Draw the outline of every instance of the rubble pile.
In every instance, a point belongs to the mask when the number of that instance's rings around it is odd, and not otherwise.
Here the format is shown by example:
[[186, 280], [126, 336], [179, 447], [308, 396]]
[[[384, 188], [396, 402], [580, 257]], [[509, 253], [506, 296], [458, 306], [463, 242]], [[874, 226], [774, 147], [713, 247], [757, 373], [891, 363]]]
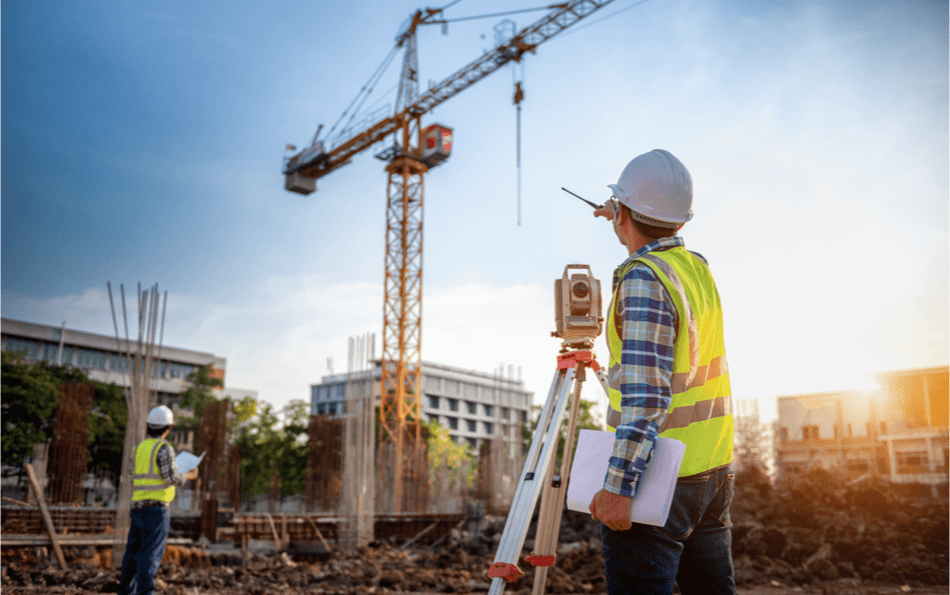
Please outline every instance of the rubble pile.
[[939, 500], [915, 498], [883, 480], [869, 477], [849, 485], [827, 471], [818, 469], [800, 478], [772, 486], [762, 474], [754, 471], [737, 476], [737, 492], [733, 507], [733, 550], [738, 584], [768, 584], [771, 580], [789, 585], [849, 579], [901, 585], [946, 585], [948, 581], [948, 507], [946, 499]]
[[[900, 585], [904, 592], [948, 583], [948, 508], [946, 500], [916, 500], [874, 479], [848, 486], [828, 473], [815, 472], [793, 483], [771, 486], [762, 474], [739, 474], [733, 510], [733, 544], [737, 580], [743, 593], [758, 592], [751, 586], [760, 585], [783, 592], [878, 593], [876, 585]], [[395, 543], [377, 541], [355, 553], [334, 551], [323, 556], [295, 559], [286, 552], [270, 554], [170, 546], [157, 576], [159, 592], [172, 595], [272, 594], [372, 595], [402, 592], [463, 594], [489, 591], [488, 571], [505, 525], [505, 518], [487, 516], [463, 529], [456, 528], [433, 549], [421, 546], [400, 550]], [[4, 594], [62, 593], [71, 595], [116, 592], [119, 572], [109, 569], [109, 548], [64, 548], [70, 570], [59, 570], [44, 548], [4, 548], [0, 577]], [[606, 593], [598, 523], [585, 514], [566, 511], [562, 519], [557, 564], [549, 569], [546, 592], [553, 594]], [[532, 590], [534, 569], [522, 562], [526, 575], [506, 587], [506, 593], [525, 595]], [[532, 526], [523, 552], [530, 553], [534, 547]]]

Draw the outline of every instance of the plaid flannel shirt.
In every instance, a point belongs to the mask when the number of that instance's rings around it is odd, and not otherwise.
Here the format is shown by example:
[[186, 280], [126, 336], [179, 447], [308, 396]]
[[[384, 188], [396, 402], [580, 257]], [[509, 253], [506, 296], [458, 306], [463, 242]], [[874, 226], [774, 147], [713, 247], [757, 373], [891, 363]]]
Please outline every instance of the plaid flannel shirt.
[[[172, 447], [166, 443], [160, 446], [156, 456], [156, 460], [159, 472], [165, 484], [183, 487], [187, 482], [184, 474], [178, 472], [177, 467], [177, 462], [174, 456], [174, 452]], [[147, 499], [143, 500], [133, 501], [131, 505], [132, 510], [147, 505], [152, 505], [161, 501]], [[135, 474], [135, 459], [134, 454], [130, 461], [130, 474]], [[171, 503], [165, 502], [160, 502], [167, 506]]]
[[[685, 244], [680, 237], [658, 239], [637, 250], [614, 271], [613, 288], [620, 284], [618, 304], [612, 303], [615, 318], [620, 326], [622, 345], [620, 374], [611, 388], [621, 391], [622, 420], [616, 431], [616, 440], [603, 487], [613, 494], [632, 497], [636, 494], [640, 479], [650, 460], [660, 427], [666, 416], [672, 399], [671, 382], [676, 334], [677, 313], [670, 296], [651, 268], [641, 262], [635, 265], [620, 279], [620, 272], [628, 263], [652, 251], [662, 251]], [[702, 256], [692, 253], [705, 261]]]

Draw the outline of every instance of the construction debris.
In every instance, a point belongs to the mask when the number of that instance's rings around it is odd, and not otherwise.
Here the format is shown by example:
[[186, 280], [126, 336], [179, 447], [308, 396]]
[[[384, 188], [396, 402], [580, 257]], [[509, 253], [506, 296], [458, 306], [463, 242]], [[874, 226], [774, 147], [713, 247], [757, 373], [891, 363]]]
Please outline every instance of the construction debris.
[[[947, 594], [948, 577], [948, 512], [947, 501], [917, 500], [873, 478], [849, 487], [824, 472], [815, 472], [794, 483], [772, 486], [754, 471], [739, 475], [733, 514], [733, 542], [737, 580], [742, 595], [805, 593], [829, 595], [875, 595], [887, 593]], [[426, 593], [485, 593], [490, 587], [486, 574], [505, 524], [503, 516], [487, 516], [458, 523], [448, 532], [432, 529], [406, 549], [399, 549], [411, 536], [379, 537], [368, 546], [349, 552], [317, 546], [318, 555], [302, 554], [291, 549], [275, 552], [270, 541], [246, 552], [220, 544], [211, 548], [169, 546], [158, 574], [160, 592], [173, 595], [270, 594], [364, 595], [403, 592]], [[4, 543], [1, 574], [4, 594], [85, 593], [116, 592], [119, 572], [109, 569], [109, 548], [63, 546], [69, 571], [62, 571], [52, 561], [47, 547], [10, 547]], [[557, 564], [548, 573], [547, 594], [606, 593], [598, 523], [583, 514], [567, 511], [562, 518]], [[524, 595], [531, 591], [534, 571], [524, 563], [525, 576], [505, 588], [508, 593]], [[531, 552], [535, 527], [530, 528], [523, 552]], [[423, 532], [432, 523], [420, 521], [412, 536]], [[445, 537], [434, 542], [426, 538], [438, 533]], [[320, 529], [332, 545], [333, 535]]]

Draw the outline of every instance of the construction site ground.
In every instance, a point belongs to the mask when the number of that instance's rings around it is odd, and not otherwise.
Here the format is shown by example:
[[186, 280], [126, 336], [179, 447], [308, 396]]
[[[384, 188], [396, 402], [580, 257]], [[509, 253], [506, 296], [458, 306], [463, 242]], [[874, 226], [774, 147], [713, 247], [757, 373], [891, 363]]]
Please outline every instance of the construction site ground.
[[[906, 593], [948, 594], [948, 506], [946, 496], [931, 499], [896, 491], [877, 479], [847, 486], [827, 473], [815, 473], [795, 483], [774, 486], [754, 475], [739, 475], [733, 510], [733, 550], [740, 595], [791, 593], [834, 595], [876, 595]], [[283, 551], [276, 551], [273, 543], [255, 541], [245, 553], [231, 543], [169, 546], [158, 574], [158, 593], [174, 595], [296, 595], [300, 594], [357, 595], [488, 593], [487, 573], [506, 522], [502, 516], [487, 516], [455, 528], [434, 546], [418, 543], [402, 549], [400, 541], [381, 539], [355, 551], [323, 551], [319, 545], [290, 543]], [[110, 569], [111, 548], [93, 546], [64, 548], [69, 569], [60, 570], [46, 547], [3, 547], [1, 577], [3, 594], [76, 594], [117, 592], [118, 571]], [[558, 559], [548, 576], [546, 593], [587, 595], [606, 592], [598, 523], [581, 513], [566, 512], [561, 523]], [[521, 595], [531, 593], [534, 570], [522, 561], [526, 576], [506, 586], [506, 592]], [[532, 551], [532, 527], [524, 552]]]

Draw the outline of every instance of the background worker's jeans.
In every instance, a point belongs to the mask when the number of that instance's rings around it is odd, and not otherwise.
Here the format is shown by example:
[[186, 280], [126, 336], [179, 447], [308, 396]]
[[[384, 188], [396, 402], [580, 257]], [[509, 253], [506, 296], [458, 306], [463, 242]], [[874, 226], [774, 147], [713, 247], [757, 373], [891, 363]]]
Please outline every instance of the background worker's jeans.
[[168, 506], [160, 505], [140, 508], [131, 510], [129, 535], [123, 560], [118, 595], [152, 595], [154, 591], [154, 576], [160, 564], [166, 547], [170, 526], [170, 514]]
[[678, 480], [668, 520], [663, 528], [634, 523], [629, 531], [613, 531], [601, 524], [601, 529], [608, 590], [609, 594], [670, 595], [677, 581], [683, 595], [702, 594], [736, 594], [731, 548], [731, 523], [729, 510], [733, 494], [734, 474], [726, 468]]

